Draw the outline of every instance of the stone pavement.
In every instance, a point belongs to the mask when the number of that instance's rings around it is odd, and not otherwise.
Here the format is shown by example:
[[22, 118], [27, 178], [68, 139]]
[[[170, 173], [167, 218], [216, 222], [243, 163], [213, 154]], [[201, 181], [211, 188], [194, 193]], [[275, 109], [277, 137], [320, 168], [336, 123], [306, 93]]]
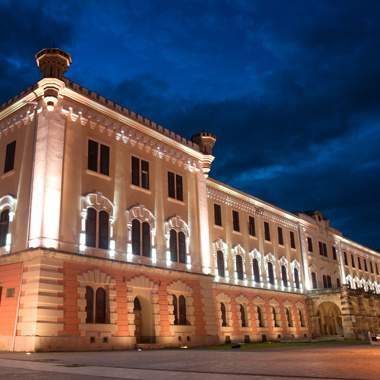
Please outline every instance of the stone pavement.
[[300, 379], [313, 380], [380, 380], [380, 346], [374, 346], [364, 343], [356, 344], [322, 345], [252, 350], [231, 351], [217, 350], [175, 350], [133, 351], [84, 352], [62, 353], [14, 353], [0, 352], [0, 380], [22, 379], [27, 380], [74, 380], [147, 379], [162, 380], [166, 379], [229, 380], [257, 379], [276, 380], [296, 380]]

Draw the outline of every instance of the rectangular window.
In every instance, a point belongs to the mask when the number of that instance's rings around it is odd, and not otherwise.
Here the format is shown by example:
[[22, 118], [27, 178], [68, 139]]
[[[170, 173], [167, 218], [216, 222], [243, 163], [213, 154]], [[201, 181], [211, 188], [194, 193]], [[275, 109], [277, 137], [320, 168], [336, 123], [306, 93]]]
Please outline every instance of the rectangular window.
[[333, 259], [336, 260], [337, 260], [337, 255], [336, 248], [334, 247], [332, 247]]
[[323, 255], [323, 246], [322, 242], [319, 242], [319, 253], [322, 257]]
[[283, 232], [281, 227], [279, 227], [277, 228], [278, 232], [278, 242], [280, 245], [284, 245], [283, 238]]
[[329, 256], [327, 254], [327, 246], [324, 242], [323, 244], [323, 252], [325, 257]]
[[133, 185], [141, 187], [145, 189], [149, 189], [149, 164], [147, 161], [141, 160], [133, 156], [131, 157], [132, 173], [132, 183]]
[[295, 235], [293, 231], [290, 231], [290, 238], [291, 248], [295, 249], [296, 248], [295, 239]]
[[249, 216], [249, 235], [251, 236], [255, 236], [255, 221], [254, 217]]
[[347, 254], [344, 250], [343, 255], [344, 253], [344, 263], [347, 267], [348, 265], [348, 263]]
[[265, 238], [266, 241], [270, 241], [271, 240], [270, 237], [270, 227], [268, 222], [264, 222], [264, 226]]
[[5, 164], [4, 167], [4, 173], [6, 173], [13, 170], [14, 169], [15, 151], [16, 145], [16, 141], [12, 141], [14, 142], [9, 143], [6, 148]]
[[367, 263], [365, 259], [363, 259], [364, 263], [364, 269], [367, 273], [368, 271]]
[[376, 264], [375, 262], [376, 275], [379, 275], [378, 266], [377, 262]]
[[183, 183], [182, 176], [176, 174], [171, 172], [168, 172], [168, 196], [171, 198], [176, 199], [180, 201], [183, 201]]
[[92, 140], [88, 140], [88, 169], [109, 176], [109, 163], [110, 149], [108, 146], [104, 145]]
[[357, 257], [358, 265], [358, 269], [361, 270], [362, 269], [361, 264], [360, 257]]
[[373, 265], [371, 260], [370, 263], [370, 271], [373, 275]]
[[308, 237], [307, 240], [308, 246], [308, 250], [309, 252], [313, 252], [312, 238]]
[[354, 257], [351, 253], [351, 258], [352, 268], [355, 268], [355, 264]]
[[237, 211], [233, 210], [232, 212], [233, 220], [233, 230], [238, 232], [240, 231], [239, 220], [239, 213]]
[[214, 217], [215, 225], [220, 226], [222, 226], [221, 207], [221, 206], [217, 204], [214, 204]]

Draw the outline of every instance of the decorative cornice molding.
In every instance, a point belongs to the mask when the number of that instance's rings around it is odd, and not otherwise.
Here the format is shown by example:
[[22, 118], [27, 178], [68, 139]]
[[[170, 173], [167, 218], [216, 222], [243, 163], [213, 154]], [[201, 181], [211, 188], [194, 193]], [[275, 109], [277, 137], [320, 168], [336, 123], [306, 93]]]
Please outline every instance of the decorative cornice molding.
[[62, 112], [73, 122], [80, 122], [81, 126], [86, 126], [93, 130], [98, 130], [101, 134], [105, 133], [109, 137], [114, 137], [116, 140], [126, 144], [130, 143], [131, 147], [146, 151], [154, 156], [177, 165], [191, 172], [201, 169], [200, 161], [190, 158], [186, 155], [178, 150], [154, 139], [132, 128], [128, 127], [122, 123], [117, 122], [103, 115], [98, 114], [87, 109], [87, 108], [71, 104], [71, 102], [63, 101], [63, 107]]
[[208, 186], [207, 189], [207, 197], [216, 201], [220, 203], [223, 203], [233, 208], [238, 209], [242, 211], [260, 216], [265, 220], [277, 223], [285, 227], [292, 228], [297, 231], [298, 224], [286, 218], [284, 218], [268, 210], [261, 206], [255, 205], [256, 202], [253, 198], [251, 203], [248, 202], [216, 189]]

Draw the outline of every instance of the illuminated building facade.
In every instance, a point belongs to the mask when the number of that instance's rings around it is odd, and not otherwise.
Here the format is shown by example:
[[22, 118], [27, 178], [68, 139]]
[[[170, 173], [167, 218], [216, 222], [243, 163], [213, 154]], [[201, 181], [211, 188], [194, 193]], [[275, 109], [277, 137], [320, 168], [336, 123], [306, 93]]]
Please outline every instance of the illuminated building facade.
[[35, 57], [44, 78], [0, 107], [0, 350], [97, 350], [134, 348], [136, 343], [165, 346], [218, 344], [224, 342], [299, 339], [326, 336], [363, 337], [365, 330], [379, 332], [380, 302], [380, 253], [344, 238], [319, 211], [293, 214], [208, 178], [216, 136], [202, 132], [188, 140], [137, 114], [63, 77], [71, 62], [71, 55], [55, 48], [42, 50]]

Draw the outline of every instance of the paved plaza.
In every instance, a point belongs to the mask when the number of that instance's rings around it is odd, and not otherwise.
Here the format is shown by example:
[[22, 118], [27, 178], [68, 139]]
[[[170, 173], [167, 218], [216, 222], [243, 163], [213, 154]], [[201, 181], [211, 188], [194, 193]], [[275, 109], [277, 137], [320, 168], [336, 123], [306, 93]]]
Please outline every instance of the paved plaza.
[[266, 349], [229, 351], [221, 350], [169, 350], [92, 352], [56, 353], [18, 353], [0, 352], [0, 380], [11, 380], [16, 379], [31, 380], [69, 380], [151, 379], [155, 380], [172, 379], [222, 380], [249, 379], [271, 379], [275, 380], [296, 379], [319, 379], [380, 380], [380, 347], [363, 344], [322, 345]]

